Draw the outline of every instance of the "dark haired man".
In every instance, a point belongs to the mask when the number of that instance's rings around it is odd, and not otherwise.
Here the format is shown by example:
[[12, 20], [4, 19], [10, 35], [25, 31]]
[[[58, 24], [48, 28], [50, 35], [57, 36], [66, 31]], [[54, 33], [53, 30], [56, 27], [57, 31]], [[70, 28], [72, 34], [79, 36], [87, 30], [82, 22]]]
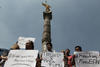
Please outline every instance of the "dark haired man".
[[48, 43], [46, 44], [47, 50], [47, 52], [56, 52], [51, 48], [53, 48], [52, 43]]

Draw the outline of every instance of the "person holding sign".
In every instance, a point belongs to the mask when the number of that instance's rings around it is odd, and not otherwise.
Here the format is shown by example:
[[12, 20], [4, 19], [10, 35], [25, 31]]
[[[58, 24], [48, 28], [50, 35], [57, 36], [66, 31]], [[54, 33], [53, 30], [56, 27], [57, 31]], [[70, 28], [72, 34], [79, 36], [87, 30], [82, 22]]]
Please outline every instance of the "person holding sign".
[[82, 47], [80, 46], [76, 46], [75, 48], [75, 52], [81, 52], [82, 51]]
[[[29, 50], [34, 50], [34, 43], [33, 42], [29, 40], [30, 41], [26, 42], [26, 48], [24, 49]], [[40, 63], [41, 61], [38, 53], [38, 56], [36, 60], [37, 61], [36, 66], [36, 67], [40, 67]]]
[[75, 60], [75, 58], [77, 54], [77, 52], [82, 52], [82, 47], [80, 46], [76, 46], [75, 49], [74, 56], [73, 54], [74, 59], [73, 57], [74, 63], [74, 67], [76, 67]]
[[2, 55], [0, 57], [1, 61], [0, 59], [0, 67], [4, 67], [5, 62], [7, 59], [7, 55], [8, 57], [9, 50], [5, 51], [3, 51]]
[[[26, 40], [25, 46], [25, 50], [34, 50], [34, 42], [30, 40]], [[19, 47], [18, 40], [11, 48], [11, 50], [20, 50], [20, 45]], [[38, 63], [40, 62], [39, 57], [39, 55], [36, 60], [36, 67], [40, 67], [40, 65]], [[20, 40], [20, 42], [21, 42], [21, 41]], [[8, 57], [8, 59], [9, 59], [9, 58]]]
[[73, 65], [73, 61], [74, 63], [73, 59], [73, 55], [70, 55], [70, 50], [68, 49], [65, 50], [65, 55], [64, 59], [65, 67], [72, 67]]
[[47, 52], [56, 52], [51, 48], [53, 48], [52, 45], [52, 43], [48, 43], [46, 44], [47, 50]]
[[26, 42], [26, 48], [24, 49], [29, 50], [34, 50], [34, 43], [33, 42], [29, 40], [30, 41]]
[[[28, 50], [34, 50], [34, 43], [32, 41], [28, 40], [26, 43], [26, 45], [25, 49]], [[36, 60], [37, 61], [36, 66], [36, 67], [40, 67], [40, 59], [39, 54]]]

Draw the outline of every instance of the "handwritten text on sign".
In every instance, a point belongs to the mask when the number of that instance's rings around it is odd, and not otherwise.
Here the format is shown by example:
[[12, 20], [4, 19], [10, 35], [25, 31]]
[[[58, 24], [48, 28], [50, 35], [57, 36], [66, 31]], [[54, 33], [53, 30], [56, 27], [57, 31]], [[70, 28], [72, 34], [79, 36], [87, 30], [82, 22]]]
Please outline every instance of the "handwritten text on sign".
[[8, 56], [8, 58], [7, 62], [6, 62], [4, 67], [35, 67], [36, 63], [36, 59], [38, 54], [38, 51], [36, 50], [11, 50]]
[[50, 52], [46, 52], [42, 54], [42, 60], [43, 58], [41, 66], [42, 65], [44, 67], [64, 67], [63, 56], [64, 58], [63, 53], [53, 52], [55, 53]]
[[81, 52], [77, 53], [75, 60], [76, 66], [77, 67], [100, 67], [100, 61], [99, 52], [95, 51], [89, 51], [85, 52]]

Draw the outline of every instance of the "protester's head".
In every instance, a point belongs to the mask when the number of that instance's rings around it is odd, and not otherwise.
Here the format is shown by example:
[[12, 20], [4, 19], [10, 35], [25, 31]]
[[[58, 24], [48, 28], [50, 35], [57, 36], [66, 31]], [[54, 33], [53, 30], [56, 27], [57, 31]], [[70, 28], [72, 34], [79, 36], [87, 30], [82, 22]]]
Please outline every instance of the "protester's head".
[[51, 52], [52, 52], [52, 43], [47, 43], [46, 46], [47, 46], [47, 50]]
[[82, 49], [81, 46], [76, 46], [75, 49], [75, 51], [79, 52], [83, 50]]
[[9, 50], [5, 50], [2, 52], [2, 56], [8, 56]]
[[26, 50], [30, 50], [34, 49], [34, 43], [33, 42], [29, 40], [30, 41], [26, 42]]
[[19, 49], [18, 42], [18, 41], [9, 49], [14, 50]]
[[68, 49], [65, 50], [65, 55], [69, 55], [70, 54], [70, 50]]

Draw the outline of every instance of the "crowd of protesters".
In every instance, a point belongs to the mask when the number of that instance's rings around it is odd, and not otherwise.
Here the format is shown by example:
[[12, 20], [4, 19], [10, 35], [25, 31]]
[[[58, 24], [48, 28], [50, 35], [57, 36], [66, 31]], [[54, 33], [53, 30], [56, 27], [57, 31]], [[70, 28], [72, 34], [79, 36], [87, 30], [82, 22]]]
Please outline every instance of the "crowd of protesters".
[[[70, 49], [68, 49], [60, 51], [63, 52], [64, 56], [64, 60], [63, 58], [64, 63], [64, 67], [76, 67], [75, 64], [75, 53], [72, 55], [70, 53]], [[3, 52], [3, 53], [0, 57], [0, 67], [4, 67], [4, 64], [7, 59], [8, 59], [7, 56], [9, 52]], [[26, 46], [25, 50], [34, 50], [34, 43], [33, 42], [29, 40], [26, 44]], [[36, 67], [41, 67], [42, 55], [42, 54], [40, 51], [41, 54], [38, 54], [38, 56], [36, 60], [37, 64], [36, 62]], [[47, 50], [47, 52], [55, 52], [52, 48], [52, 46], [53, 48], [52, 43], [48, 43], [46, 44]], [[18, 42], [17, 42], [9, 49], [12, 50], [20, 50], [19, 45], [18, 47]], [[78, 52], [82, 51], [82, 48], [80, 46], [76, 46], [75, 48], [75, 52]]]

